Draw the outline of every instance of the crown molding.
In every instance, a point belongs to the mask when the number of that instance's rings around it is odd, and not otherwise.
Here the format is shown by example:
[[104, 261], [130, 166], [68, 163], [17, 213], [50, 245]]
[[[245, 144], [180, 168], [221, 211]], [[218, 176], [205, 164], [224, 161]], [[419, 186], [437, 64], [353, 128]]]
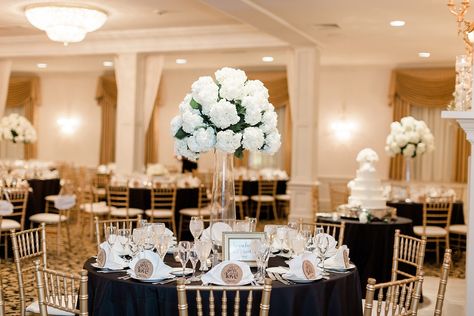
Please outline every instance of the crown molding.
[[45, 34], [30, 36], [0, 37], [0, 57], [5, 58], [12, 57], [74, 55], [103, 54], [112, 54], [132, 52], [143, 53], [186, 51], [244, 48], [276, 48], [287, 47], [288, 43], [246, 25], [224, 25], [220, 26], [183, 27], [152, 29], [143, 29], [112, 31], [101, 31], [88, 34], [83, 42], [71, 44], [67, 46], [48, 40]]

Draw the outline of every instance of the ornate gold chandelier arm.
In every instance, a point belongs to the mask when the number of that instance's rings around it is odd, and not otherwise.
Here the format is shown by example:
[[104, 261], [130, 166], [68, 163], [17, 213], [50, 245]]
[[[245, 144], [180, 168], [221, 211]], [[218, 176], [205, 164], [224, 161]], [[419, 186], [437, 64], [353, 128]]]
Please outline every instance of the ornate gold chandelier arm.
[[472, 55], [473, 47], [472, 43], [469, 39], [468, 34], [472, 31], [474, 31], [474, 24], [471, 22], [465, 20], [465, 16], [470, 6], [470, 0], [463, 0], [460, 4], [460, 6], [456, 5], [453, 0], [449, 0], [447, 5], [451, 13], [456, 16], [457, 27], [458, 31], [458, 35], [462, 34], [462, 36], [467, 54], [470, 56]]

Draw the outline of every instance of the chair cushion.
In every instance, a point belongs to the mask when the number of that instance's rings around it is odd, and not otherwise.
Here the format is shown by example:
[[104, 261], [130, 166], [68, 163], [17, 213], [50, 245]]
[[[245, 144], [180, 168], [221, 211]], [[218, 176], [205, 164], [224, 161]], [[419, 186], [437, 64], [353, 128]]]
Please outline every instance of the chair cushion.
[[97, 202], [95, 203], [89, 203], [81, 204], [80, 207], [81, 210], [88, 213], [91, 213], [99, 215], [103, 215], [109, 213], [109, 209], [106, 205], [105, 202]]
[[20, 223], [14, 220], [8, 219], [3, 219], [1, 223], [1, 227], [0, 230], [3, 231], [8, 231], [11, 229], [20, 230], [21, 228], [21, 227]]
[[93, 193], [100, 196], [105, 196], [106, 194], [106, 189], [104, 188], [95, 188], [94, 190], [93, 188]]
[[[47, 311], [48, 315], [52, 315], [63, 316], [61, 315], [67, 316], [71, 315], [74, 316], [74, 314], [72, 313], [61, 310], [48, 306], [47, 307]], [[39, 302], [35, 300], [35, 301], [28, 306], [27, 305], [26, 311], [31, 313], [38, 314], [40, 313], [39, 306]], [[72, 297], [71, 296], [70, 301], [72, 301]], [[70, 308], [76, 308], [74, 307], [76, 306], [72, 307]]]
[[467, 225], [452, 225], [450, 226], [449, 227], [449, 232], [452, 233], [464, 235], [467, 235]]
[[160, 218], [168, 218], [173, 217], [173, 211], [164, 209], [157, 209], [153, 210], [149, 209], [145, 211], [145, 213], [148, 217], [152, 217], [152, 213], [153, 215], [153, 217]]
[[54, 202], [55, 200], [58, 196], [59, 195], [49, 195], [45, 197], [45, 200], [50, 202]]
[[249, 200], [249, 197], [244, 195], [236, 195], [235, 197], [235, 201], [238, 202], [244, 202]]
[[198, 208], [188, 208], [182, 209], [178, 212], [182, 215], [189, 216], [210, 216], [211, 213], [209, 208], [207, 207], [202, 209], [201, 208], [200, 213]]
[[255, 201], [266, 202], [271, 202], [275, 201], [275, 198], [273, 196], [267, 195], [253, 195], [252, 197], [251, 195], [251, 200]]
[[63, 222], [67, 220], [67, 218], [65, 215], [61, 215], [54, 213], [40, 213], [30, 216], [29, 219], [31, 221], [37, 223], [54, 224], [59, 222]]
[[436, 226], [426, 226], [426, 230], [424, 234], [423, 227], [424, 226], [414, 226], [413, 231], [414, 229], [414, 233], [420, 236], [435, 237], [443, 237], [447, 235], [447, 231], [444, 228]]
[[[118, 217], [126, 217], [127, 215], [127, 209], [125, 208], [111, 208], [111, 213], [110, 211], [111, 216]], [[128, 208], [128, 216], [131, 217], [135, 217], [139, 215], [143, 214], [143, 210], [136, 208]]]
[[279, 194], [281, 195], [276, 195], [276, 200], [283, 201], [290, 201], [290, 195], [286, 194]]

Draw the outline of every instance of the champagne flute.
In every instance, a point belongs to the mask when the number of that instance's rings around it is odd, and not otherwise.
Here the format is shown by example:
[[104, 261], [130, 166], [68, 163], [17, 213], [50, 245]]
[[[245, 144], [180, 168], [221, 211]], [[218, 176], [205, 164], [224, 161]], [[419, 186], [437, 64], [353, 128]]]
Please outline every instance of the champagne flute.
[[169, 244], [171, 239], [171, 236], [165, 235], [164, 234], [162, 235], [157, 237], [157, 243], [155, 246], [157, 252], [162, 260], [164, 260], [164, 256], [165, 256], [169, 248]]
[[191, 218], [189, 226], [191, 234], [193, 235], [195, 241], [198, 239], [204, 229], [204, 223], [202, 218], [198, 216], [193, 216]]
[[186, 281], [185, 272], [186, 265], [189, 260], [189, 254], [191, 246], [191, 242], [187, 241], [180, 241], [178, 245], [178, 254], [182, 267], [182, 276], [185, 280], [185, 284], [189, 284], [190, 282], [191, 281], [187, 280]]
[[188, 280], [191, 282], [198, 281], [201, 279], [197, 277], [196, 276], [196, 267], [197, 263], [199, 260], [199, 254], [195, 244], [194, 244], [189, 251], [189, 261], [191, 262], [193, 271], [192, 277]]

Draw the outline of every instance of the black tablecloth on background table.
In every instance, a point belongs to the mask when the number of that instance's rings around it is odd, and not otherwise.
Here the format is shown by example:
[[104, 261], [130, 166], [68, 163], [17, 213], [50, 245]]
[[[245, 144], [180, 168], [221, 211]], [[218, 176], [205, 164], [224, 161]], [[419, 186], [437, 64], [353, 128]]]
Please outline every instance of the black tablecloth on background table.
[[[89, 273], [88, 285], [89, 315], [119, 316], [124, 315], [130, 316], [134, 315], [141, 316], [178, 315], [176, 282], [163, 285], [155, 285], [130, 279], [121, 281], [117, 277], [125, 275], [121, 273], [99, 273], [89, 264], [96, 259], [90, 259], [84, 264]], [[274, 280], [272, 285], [270, 315], [283, 315], [345, 316], [349, 315], [354, 316], [362, 315], [362, 307], [361, 294], [357, 269], [353, 269], [350, 273], [332, 274], [329, 280], [321, 280], [306, 284], [284, 285]], [[261, 293], [254, 293], [253, 300], [254, 309], [252, 315], [258, 315]], [[195, 314], [195, 302], [193, 293], [188, 292], [188, 302], [191, 316]], [[286, 266], [282, 257], [270, 258], [269, 266]], [[228, 297], [229, 315], [233, 314], [232, 307], [234, 303], [233, 296], [229, 292]], [[164, 260], [171, 266], [179, 266], [169, 254]], [[216, 313], [220, 315], [220, 296], [216, 296]], [[246, 296], [241, 296], [241, 303], [246, 304]], [[203, 298], [203, 305], [209, 303], [207, 299]]]
[[[397, 216], [409, 218], [413, 221], [413, 226], [422, 225], [423, 211], [423, 204], [414, 202], [410, 203], [404, 202], [387, 202], [387, 206], [393, 207], [397, 209]], [[463, 203], [461, 202], [454, 202], [453, 205], [451, 217], [451, 224], [464, 224]]]
[[25, 229], [28, 229], [30, 224], [29, 217], [35, 214], [39, 213], [44, 212], [45, 206], [45, 197], [49, 195], [55, 195], [59, 193], [61, 188], [60, 183], [60, 179], [56, 178], [57, 179], [32, 179], [28, 180], [29, 185], [31, 189], [28, 199], [25, 221]]
[[[390, 281], [393, 253], [394, 234], [396, 229], [400, 229], [402, 234], [413, 235], [412, 222], [409, 218], [398, 217], [396, 221], [383, 222], [379, 221], [374, 221], [370, 223], [362, 224], [358, 220], [342, 219], [345, 223], [344, 242], [350, 250], [350, 260], [358, 267], [360, 279], [361, 289], [365, 296], [365, 291], [368, 278], [375, 278], [378, 283]], [[321, 222], [340, 223], [341, 220], [334, 220], [330, 218], [317, 218]]]

